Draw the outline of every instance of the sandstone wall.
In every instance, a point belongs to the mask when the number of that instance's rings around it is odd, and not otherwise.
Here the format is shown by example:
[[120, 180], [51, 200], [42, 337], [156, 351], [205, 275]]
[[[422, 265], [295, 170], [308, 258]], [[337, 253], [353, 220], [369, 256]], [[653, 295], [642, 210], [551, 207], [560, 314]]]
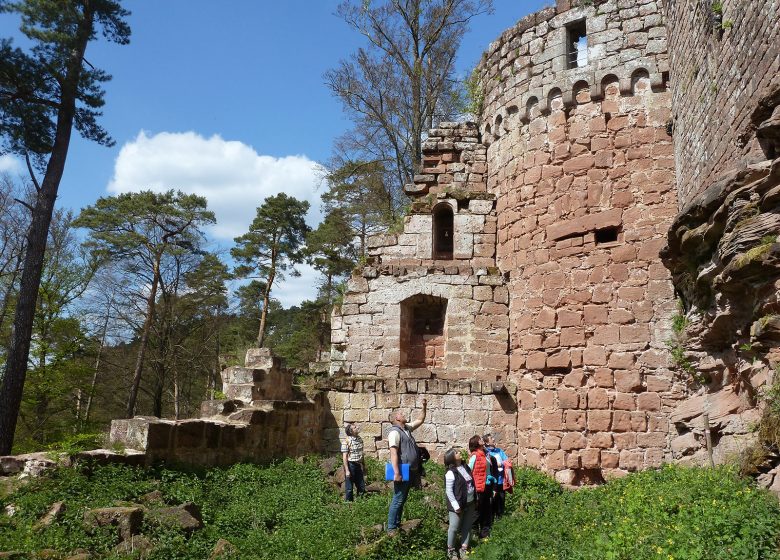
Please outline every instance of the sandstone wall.
[[669, 33], [669, 46], [674, 114], [674, 131], [677, 165], [677, 182], [681, 207], [685, 205], [717, 179], [719, 174], [757, 159], [764, 159], [764, 152], [754, 132], [767, 108], [769, 117], [774, 106], [762, 108], [761, 104], [770, 92], [770, 84], [777, 84], [780, 71], [780, 8], [775, 1], [754, 1], [722, 0], [720, 14], [715, 2], [695, 0], [669, 0], [666, 6], [666, 22]]
[[[447, 379], [468, 378], [493, 381], [506, 378], [508, 362], [507, 352], [508, 332], [508, 293], [503, 276], [486, 268], [482, 269], [461, 266], [443, 267], [423, 267], [380, 266], [366, 268], [362, 275], [351, 278], [341, 309], [337, 309], [332, 318], [332, 335], [331, 372], [335, 375], [374, 375], [385, 378], [432, 378]], [[446, 315], [443, 336], [444, 353], [440, 367], [423, 367], [404, 364], [402, 358], [405, 341], [402, 335], [401, 317], [404, 303], [420, 295], [426, 295], [446, 300]]]
[[223, 390], [228, 398], [202, 402], [200, 419], [172, 420], [150, 417], [138, 417], [111, 421], [110, 443], [143, 453], [143, 462], [150, 465], [158, 461], [201, 466], [222, 466], [244, 461], [262, 463], [281, 457], [306, 455], [323, 450], [322, 427], [324, 394], [309, 398], [294, 388], [292, 373], [281, 368], [280, 360], [265, 348], [247, 350], [245, 367], [233, 366], [222, 371]]
[[[656, 2], [607, 2], [557, 13], [551, 9], [525, 19], [492, 46], [483, 63], [486, 82], [484, 138], [488, 145], [488, 191], [496, 194], [498, 219], [497, 266], [510, 275], [510, 379], [520, 387], [517, 422], [519, 454], [526, 463], [555, 472], [561, 481], [577, 484], [660, 464], [671, 457], [668, 415], [687, 390], [671, 370], [665, 342], [674, 308], [674, 296], [669, 274], [657, 257], [676, 210], [673, 149], [666, 127], [670, 114], [670, 97], [665, 85], [665, 31]], [[585, 17], [590, 64], [582, 68], [566, 69], [564, 42], [567, 24]]]
[[382, 459], [388, 459], [387, 434], [390, 427], [388, 416], [392, 410], [402, 409], [410, 419], [418, 418], [423, 398], [428, 399], [428, 413], [425, 423], [414, 433], [418, 443], [428, 449], [434, 460], [441, 461], [446, 450], [455, 445], [465, 447], [470, 437], [476, 434], [494, 433], [505, 450], [512, 458], [518, 454], [515, 424], [516, 412], [516, 388], [513, 384], [501, 382], [495, 383], [475, 381], [358, 379], [333, 379], [328, 382], [322, 418], [325, 438], [325, 451], [334, 453], [339, 451], [339, 438], [343, 436], [342, 428], [345, 422], [358, 422], [361, 426], [361, 432], [367, 452], [375, 453]]

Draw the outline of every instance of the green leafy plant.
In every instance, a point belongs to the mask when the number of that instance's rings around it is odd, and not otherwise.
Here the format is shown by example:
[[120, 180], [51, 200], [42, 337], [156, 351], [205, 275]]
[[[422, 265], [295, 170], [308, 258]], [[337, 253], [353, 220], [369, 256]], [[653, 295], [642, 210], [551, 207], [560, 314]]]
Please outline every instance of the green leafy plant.
[[490, 541], [477, 547], [472, 557], [476, 560], [576, 560], [662, 560], [674, 559], [701, 560], [717, 558], [733, 560], [778, 559], [777, 536], [780, 532], [780, 504], [768, 492], [756, 489], [749, 479], [739, 477], [730, 468], [702, 469], [667, 465], [661, 469], [642, 472], [609, 482], [603, 486], [561, 493], [546, 498], [544, 508], [531, 515], [513, 515], [496, 522]]
[[480, 78], [478, 68], [474, 68], [467, 79], [464, 80], [465, 96], [466, 97], [463, 109], [464, 112], [477, 116], [481, 115], [484, 104], [484, 92]]

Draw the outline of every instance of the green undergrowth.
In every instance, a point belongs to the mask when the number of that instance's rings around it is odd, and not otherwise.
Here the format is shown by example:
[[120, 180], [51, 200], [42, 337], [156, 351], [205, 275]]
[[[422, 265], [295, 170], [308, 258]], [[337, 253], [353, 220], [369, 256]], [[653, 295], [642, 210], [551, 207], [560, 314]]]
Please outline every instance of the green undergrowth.
[[478, 560], [774, 560], [779, 559], [778, 542], [780, 535], [780, 505], [775, 497], [754, 487], [751, 481], [737, 476], [733, 470], [725, 468], [708, 469], [667, 466], [659, 470], [634, 474], [599, 487], [563, 493], [550, 499], [536, 515], [518, 514], [497, 523], [490, 541], [479, 547], [472, 558]]
[[[189, 537], [171, 527], [148, 522], [142, 532], [154, 543], [151, 560], [184, 560], [207, 559], [219, 539], [229, 540], [237, 549], [234, 559], [400, 559], [443, 560], [447, 517], [443, 499], [443, 469], [437, 465], [427, 467], [430, 484], [421, 492], [411, 492], [404, 519], [422, 519], [421, 525], [410, 533], [388, 538], [379, 527], [386, 519], [390, 493], [369, 495], [349, 505], [328, 482], [316, 458], [300, 462], [288, 459], [268, 467], [246, 465], [196, 472], [160, 468], [148, 469], [114, 466], [79, 469], [60, 468], [0, 499], [0, 550], [34, 551], [53, 548], [64, 555], [78, 548], [90, 550], [94, 558], [131, 558], [114, 554], [115, 538], [108, 529], [87, 531], [82, 522], [85, 509], [137, 503], [144, 494], [158, 489], [168, 505], [192, 501], [201, 507], [205, 527]], [[497, 523], [492, 538], [476, 546], [473, 558], [550, 560], [607, 559], [776, 559], [780, 512], [777, 501], [725, 469], [711, 470], [668, 467], [658, 471], [632, 475], [599, 488], [573, 492], [565, 491], [551, 478], [530, 468], [517, 469], [517, 486], [507, 503], [509, 514]], [[66, 502], [66, 510], [60, 522], [38, 532], [32, 527], [56, 500]], [[369, 462], [369, 481], [381, 480], [382, 464]], [[1, 511], [13, 503], [16, 513], [10, 517]]]

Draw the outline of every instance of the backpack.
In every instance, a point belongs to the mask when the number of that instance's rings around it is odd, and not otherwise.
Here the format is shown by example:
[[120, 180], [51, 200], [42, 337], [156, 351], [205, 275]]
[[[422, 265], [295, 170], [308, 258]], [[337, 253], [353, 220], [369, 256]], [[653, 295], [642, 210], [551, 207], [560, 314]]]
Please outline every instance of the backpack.
[[504, 467], [504, 474], [503, 489], [507, 492], [512, 493], [515, 485], [515, 480], [513, 467], [512, 463], [510, 459], [506, 459], [503, 463]]
[[495, 479], [496, 483], [498, 482], [499, 472], [498, 462], [496, 458], [492, 453], [488, 452], [486, 455], [490, 462], [491, 476]]

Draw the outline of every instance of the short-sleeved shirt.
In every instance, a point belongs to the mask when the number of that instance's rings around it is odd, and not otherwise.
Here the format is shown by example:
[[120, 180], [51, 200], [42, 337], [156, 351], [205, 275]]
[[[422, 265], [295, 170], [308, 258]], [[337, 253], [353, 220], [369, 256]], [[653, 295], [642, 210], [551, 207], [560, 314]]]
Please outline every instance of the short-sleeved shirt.
[[[400, 434], [398, 430], [390, 430], [388, 437], [388, 446], [398, 448], [400, 445]], [[411, 431], [415, 430], [422, 422], [418, 421], [406, 423], [406, 428], [399, 428], [404, 430], [411, 438]]]
[[363, 460], [363, 449], [364, 445], [361, 436], [348, 436], [342, 441], [341, 450], [342, 453], [348, 453], [347, 460], [353, 462], [359, 462]]

